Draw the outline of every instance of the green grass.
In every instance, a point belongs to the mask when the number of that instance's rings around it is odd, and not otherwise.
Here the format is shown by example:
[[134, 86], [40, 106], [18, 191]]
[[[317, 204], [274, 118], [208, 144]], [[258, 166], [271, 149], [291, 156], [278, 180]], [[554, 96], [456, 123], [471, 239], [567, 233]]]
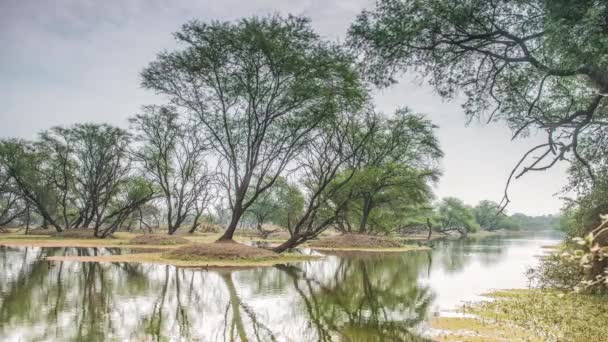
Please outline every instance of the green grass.
[[481, 317], [505, 323], [510, 323], [532, 331], [537, 335], [545, 340], [564, 341], [606, 341], [608, 337], [608, 298], [599, 296], [574, 293], [566, 293], [548, 290], [512, 290], [510, 291], [498, 291], [487, 295], [495, 301], [484, 302], [473, 307], [473, 312]]

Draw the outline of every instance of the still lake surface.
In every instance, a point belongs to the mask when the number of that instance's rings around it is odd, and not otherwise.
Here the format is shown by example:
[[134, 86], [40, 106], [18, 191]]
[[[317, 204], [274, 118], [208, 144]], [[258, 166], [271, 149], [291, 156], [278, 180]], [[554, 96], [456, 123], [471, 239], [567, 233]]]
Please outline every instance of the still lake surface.
[[455, 314], [463, 303], [480, 299], [479, 295], [494, 289], [523, 288], [529, 286], [525, 271], [537, 263], [543, 245], [556, 244], [560, 235], [548, 234], [522, 237], [496, 236], [474, 239], [436, 241], [432, 251], [376, 255], [330, 255], [326, 259], [265, 268], [214, 271], [208, 270], [180, 269], [170, 266], [127, 264], [62, 262], [49, 264], [44, 258], [53, 255], [86, 255], [120, 253], [120, 250], [104, 248], [18, 248], [0, 247], [0, 341], [319, 341], [425, 341], [428, 336], [424, 322], [431, 316]]

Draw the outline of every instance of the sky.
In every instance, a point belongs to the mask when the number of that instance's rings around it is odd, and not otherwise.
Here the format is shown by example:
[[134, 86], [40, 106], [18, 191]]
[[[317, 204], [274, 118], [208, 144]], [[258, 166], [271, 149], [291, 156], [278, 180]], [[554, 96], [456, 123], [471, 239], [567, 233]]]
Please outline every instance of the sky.
[[[327, 40], [343, 40], [350, 23], [360, 11], [373, 6], [374, 0], [224, 0], [220, 1], [204, 0], [55, 0], [0, 0], [0, 133], [0, 137], [34, 138], [38, 132], [56, 125], [68, 125], [79, 122], [106, 122], [123, 127], [128, 127], [127, 119], [138, 112], [142, 104], [163, 104], [163, 99], [140, 87], [139, 73], [160, 51], [177, 48], [172, 36], [187, 20], [235, 20], [243, 17], [273, 13], [301, 15], [311, 18], [314, 29]], [[399, 107], [407, 106], [417, 112], [426, 114], [439, 127], [438, 134], [445, 155], [442, 164], [444, 174], [436, 188], [437, 197], [455, 196], [472, 205], [484, 199], [500, 202], [509, 172], [521, 157], [534, 143], [543, 140], [542, 135], [512, 142], [510, 129], [501, 124], [472, 123], [467, 125], [459, 100], [445, 102], [415, 74], [403, 75], [398, 85], [374, 92], [375, 107], [389, 114]], [[513, 183], [509, 191], [512, 200], [507, 211], [535, 215], [557, 213], [562, 205], [559, 192], [566, 182], [565, 164], [548, 171], [529, 174]]]

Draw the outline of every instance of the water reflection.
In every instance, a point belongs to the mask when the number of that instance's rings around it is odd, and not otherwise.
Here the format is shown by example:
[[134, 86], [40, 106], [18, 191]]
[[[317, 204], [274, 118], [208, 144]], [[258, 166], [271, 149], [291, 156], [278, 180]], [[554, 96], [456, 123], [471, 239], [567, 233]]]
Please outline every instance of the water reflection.
[[525, 286], [524, 267], [532, 262], [541, 245], [551, 241], [539, 239], [488, 238], [481, 240], [442, 241], [436, 243], [435, 251], [384, 255], [333, 255], [324, 260], [239, 271], [211, 271], [180, 269], [174, 267], [120, 263], [82, 263], [72, 262], [50, 263], [43, 258], [54, 255], [95, 255], [121, 253], [117, 249], [0, 248], [0, 340], [26, 340], [99, 341], [116, 340], [187, 341], [425, 341], [419, 334], [418, 324], [437, 311], [444, 311], [473, 296], [492, 288]]

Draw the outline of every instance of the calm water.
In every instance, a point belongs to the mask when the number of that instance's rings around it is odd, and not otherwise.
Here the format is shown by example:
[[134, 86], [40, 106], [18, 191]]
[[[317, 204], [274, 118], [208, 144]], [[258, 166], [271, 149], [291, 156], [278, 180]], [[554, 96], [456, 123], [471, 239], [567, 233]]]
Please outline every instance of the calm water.
[[52, 255], [83, 255], [121, 253], [111, 249], [21, 248], [0, 248], [0, 341], [231, 341], [235, 340], [262, 341], [312, 341], [323, 340], [346, 341], [423, 341], [424, 321], [435, 314], [449, 314], [465, 301], [476, 300], [478, 295], [492, 289], [526, 287], [525, 270], [536, 263], [536, 256], [542, 253], [541, 245], [557, 243], [558, 237], [539, 236], [531, 238], [494, 237], [474, 240], [437, 241], [433, 251], [374, 256], [331, 256], [327, 259], [276, 267], [234, 271], [214, 271], [179, 269], [169, 266], [81, 263], [72, 262], [48, 263], [43, 258]]

